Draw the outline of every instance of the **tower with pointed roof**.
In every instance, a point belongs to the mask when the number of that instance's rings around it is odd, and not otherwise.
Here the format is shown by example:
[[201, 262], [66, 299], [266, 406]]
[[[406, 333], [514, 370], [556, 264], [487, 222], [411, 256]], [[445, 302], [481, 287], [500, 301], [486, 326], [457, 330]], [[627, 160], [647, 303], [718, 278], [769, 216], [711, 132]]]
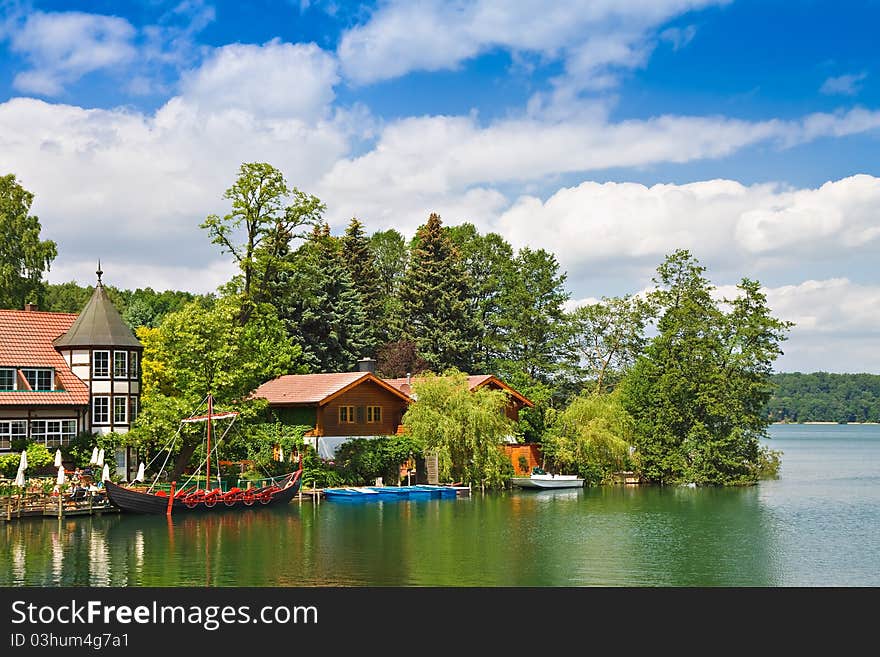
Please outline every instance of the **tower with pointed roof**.
[[143, 346], [125, 322], [111, 301], [102, 282], [103, 272], [98, 261], [97, 282], [91, 297], [79, 315], [66, 332], [54, 340], [53, 345], [70, 367], [74, 374], [88, 386], [90, 401], [89, 423], [91, 430], [97, 433], [127, 433], [138, 412], [140, 397], [140, 364]]

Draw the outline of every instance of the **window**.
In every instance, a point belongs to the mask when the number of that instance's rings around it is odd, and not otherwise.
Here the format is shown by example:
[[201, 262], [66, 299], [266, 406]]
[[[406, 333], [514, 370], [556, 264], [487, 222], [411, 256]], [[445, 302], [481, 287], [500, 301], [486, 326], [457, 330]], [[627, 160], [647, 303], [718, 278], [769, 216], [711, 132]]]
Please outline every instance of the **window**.
[[27, 420], [2, 420], [0, 423], [0, 450], [10, 450], [12, 447], [12, 442], [26, 438], [27, 428]]
[[339, 406], [339, 420], [340, 424], [347, 424], [355, 422], [355, 417], [354, 406]]
[[127, 424], [128, 420], [127, 421], [128, 398], [124, 396], [116, 396], [113, 398], [114, 406], [114, 424]]
[[129, 401], [129, 414], [130, 422], [133, 423], [137, 419], [138, 413], [138, 397], [131, 397]]
[[33, 391], [49, 391], [53, 389], [53, 370], [47, 369], [24, 368], [20, 371]]
[[130, 358], [130, 366], [129, 373], [131, 379], [138, 379], [138, 352], [132, 352]]
[[128, 351], [114, 351], [114, 378], [128, 378]]
[[377, 406], [367, 406], [366, 415], [366, 419], [367, 423], [377, 423], [381, 422], [381, 407]]
[[10, 391], [15, 389], [16, 370], [12, 368], [0, 368], [0, 391]]
[[93, 424], [109, 424], [109, 397], [105, 396], [94, 396], [92, 403], [92, 418]]
[[109, 378], [109, 359], [110, 351], [93, 351], [93, 363], [92, 372], [93, 378]]
[[76, 429], [77, 421], [64, 419], [62, 420], [31, 420], [31, 440], [43, 443], [48, 447], [57, 447], [70, 442], [76, 434]]

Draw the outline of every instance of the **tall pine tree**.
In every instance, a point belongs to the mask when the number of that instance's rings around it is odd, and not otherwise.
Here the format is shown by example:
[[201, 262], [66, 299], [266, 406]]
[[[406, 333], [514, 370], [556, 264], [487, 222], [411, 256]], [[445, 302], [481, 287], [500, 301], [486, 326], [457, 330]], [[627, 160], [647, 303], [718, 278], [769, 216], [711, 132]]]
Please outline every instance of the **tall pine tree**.
[[342, 259], [340, 240], [330, 235], [329, 226], [325, 225], [314, 229], [307, 242], [291, 255], [292, 265], [285, 273], [284, 293], [277, 301], [280, 316], [284, 319], [291, 337], [302, 346], [304, 360], [312, 371], [323, 372], [352, 371], [357, 361], [364, 356], [366, 341], [366, 320], [360, 296]]
[[352, 218], [344, 236], [341, 240], [343, 262], [350, 276], [353, 285], [359, 294], [366, 319], [364, 348], [368, 355], [374, 356], [380, 340], [380, 328], [384, 326], [384, 307], [380, 281], [373, 252], [370, 246], [370, 241], [363, 229], [363, 225], [357, 218]]
[[420, 355], [439, 373], [452, 366], [470, 372], [477, 339], [475, 323], [468, 307], [470, 285], [459, 254], [451, 240], [445, 235], [439, 215], [431, 213], [426, 224], [418, 230], [411, 251], [408, 267], [401, 285], [401, 311], [400, 324], [404, 337], [415, 342]]

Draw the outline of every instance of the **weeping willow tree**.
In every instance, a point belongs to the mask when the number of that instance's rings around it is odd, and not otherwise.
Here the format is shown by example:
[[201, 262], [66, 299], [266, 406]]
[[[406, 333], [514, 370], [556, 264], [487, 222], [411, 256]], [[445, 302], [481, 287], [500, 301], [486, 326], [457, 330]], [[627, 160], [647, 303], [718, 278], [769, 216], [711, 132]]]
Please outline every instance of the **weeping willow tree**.
[[503, 413], [508, 402], [506, 392], [486, 388], [470, 391], [466, 375], [456, 370], [449, 370], [443, 376], [427, 375], [413, 379], [413, 395], [415, 399], [403, 417], [403, 424], [411, 437], [420, 444], [425, 452], [437, 453], [441, 480], [482, 484], [492, 488], [502, 487], [513, 471], [510, 461], [501, 448], [503, 438], [513, 432], [513, 424]]
[[567, 408], [556, 415], [551, 424], [550, 430], [545, 434], [542, 446], [543, 454], [553, 469], [567, 473], [576, 472], [591, 484], [607, 482], [613, 473], [630, 467], [630, 446], [635, 422], [621, 405], [618, 393], [581, 395], [575, 398]]

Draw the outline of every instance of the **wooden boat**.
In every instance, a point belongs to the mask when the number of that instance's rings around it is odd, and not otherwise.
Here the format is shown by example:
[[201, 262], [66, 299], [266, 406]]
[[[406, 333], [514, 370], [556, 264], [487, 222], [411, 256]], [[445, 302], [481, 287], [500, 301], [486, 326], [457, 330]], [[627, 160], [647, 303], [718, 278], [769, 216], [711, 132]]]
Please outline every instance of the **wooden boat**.
[[510, 482], [515, 486], [523, 488], [538, 489], [549, 489], [572, 488], [583, 487], [585, 480], [574, 475], [557, 475], [544, 473], [538, 474], [533, 473], [528, 477], [513, 477]]
[[103, 483], [109, 500], [125, 512], [168, 515], [201, 511], [210, 512], [256, 509], [289, 503], [300, 489], [302, 477], [302, 458], [300, 457], [298, 470], [287, 475], [278, 482], [258, 488], [248, 489], [233, 488], [223, 493], [222, 488], [209, 489], [211, 448], [211, 429], [214, 419], [235, 418], [238, 413], [213, 414], [213, 398], [208, 395], [208, 415], [188, 418], [183, 423], [206, 421], [207, 433], [205, 489], [184, 487], [175, 491], [176, 482], [172, 482], [170, 492], [152, 490], [152, 486], [145, 490], [138, 488], [116, 484], [106, 478]]

